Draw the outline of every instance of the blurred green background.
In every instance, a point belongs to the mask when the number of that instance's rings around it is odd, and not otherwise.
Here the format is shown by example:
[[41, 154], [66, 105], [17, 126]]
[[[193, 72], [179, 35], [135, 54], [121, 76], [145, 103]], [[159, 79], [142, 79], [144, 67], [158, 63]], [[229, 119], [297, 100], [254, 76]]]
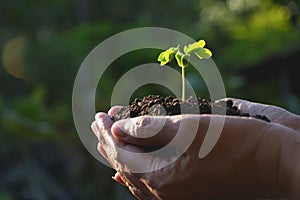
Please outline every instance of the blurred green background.
[[[300, 0], [189, 0], [181, 1], [87, 0], [0, 0], [0, 48], [1, 53], [0, 76], [0, 200], [25, 199], [134, 199], [125, 188], [112, 181], [113, 170], [104, 166], [92, 157], [83, 146], [76, 132], [72, 117], [71, 103], [72, 87], [78, 68], [87, 54], [98, 44], [110, 36], [129, 29], [146, 26], [156, 26], [174, 29], [190, 36], [197, 40], [203, 37], [214, 54], [213, 58], [222, 74], [228, 96], [246, 99], [280, 106], [300, 114], [300, 91], [299, 87], [300, 67]], [[155, 62], [159, 51], [146, 49], [129, 53], [119, 58], [109, 67], [101, 81], [104, 87], [97, 95], [96, 102], [97, 110], [107, 111], [110, 105], [110, 94], [114, 85], [120, 76], [130, 68], [144, 63]], [[188, 68], [187, 77], [199, 95], [208, 98], [205, 86], [194, 73], [192, 68]], [[167, 95], [169, 91], [164, 88], [144, 86], [133, 95], [159, 94]]]

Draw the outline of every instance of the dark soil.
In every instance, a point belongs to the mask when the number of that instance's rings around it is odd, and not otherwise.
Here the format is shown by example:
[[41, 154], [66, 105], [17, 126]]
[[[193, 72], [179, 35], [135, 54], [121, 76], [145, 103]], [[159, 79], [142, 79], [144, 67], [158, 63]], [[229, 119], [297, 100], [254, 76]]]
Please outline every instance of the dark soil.
[[144, 99], [137, 98], [133, 101], [131, 105], [126, 106], [119, 110], [115, 116], [113, 116], [114, 120], [117, 121], [122, 119], [131, 118], [144, 115], [161, 116], [169, 115], [190, 114], [212, 114], [212, 110], [214, 110], [214, 114], [223, 114], [225, 105], [226, 107], [226, 115], [246, 117], [253, 117], [259, 119], [269, 122], [271, 121], [265, 116], [257, 114], [252, 116], [248, 113], [243, 113], [235, 106], [233, 106], [233, 102], [231, 100], [219, 102], [211, 102], [205, 99], [192, 97], [188, 98], [186, 101], [182, 101], [179, 99], [171, 96], [163, 97], [156, 95], [150, 95], [143, 98]]

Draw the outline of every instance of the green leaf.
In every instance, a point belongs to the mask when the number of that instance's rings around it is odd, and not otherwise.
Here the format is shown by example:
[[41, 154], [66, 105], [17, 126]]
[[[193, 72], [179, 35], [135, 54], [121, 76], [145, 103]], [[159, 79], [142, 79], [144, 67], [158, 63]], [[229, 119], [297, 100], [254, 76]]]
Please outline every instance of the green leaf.
[[184, 53], [188, 53], [189, 49], [189, 47], [188, 46], [191, 46], [190, 45], [186, 46], [184, 46]]
[[174, 55], [175, 53], [173, 49], [167, 49], [169, 50], [165, 51], [165, 59], [169, 62], [171, 62], [174, 57]]
[[202, 48], [200, 49], [195, 52], [196, 56], [200, 59], [207, 59], [211, 57], [212, 56], [212, 52], [210, 50], [206, 48]]
[[165, 51], [164, 51], [160, 53], [157, 60], [160, 62], [161, 61], [165, 60], [164, 56], [165, 58]]
[[159, 61], [161, 66], [163, 66], [169, 62], [171, 62], [174, 57], [175, 53], [178, 51], [179, 47], [179, 45], [176, 47], [172, 47], [163, 52], [159, 55], [158, 60]]
[[184, 46], [184, 53], [188, 54], [196, 52], [201, 49], [204, 48], [205, 44], [206, 46], [206, 42], [203, 40], [198, 40], [200, 41], [187, 45], [189, 46]]
[[161, 52], [157, 60], [159, 61], [161, 66], [162, 66], [168, 63], [168, 62], [165, 58], [165, 53], [167, 52], [163, 51], [165, 52]]
[[205, 40], [199, 40], [198, 43], [201, 48], [203, 48], [206, 44]]
[[184, 46], [184, 53], [187, 54], [192, 53], [197, 50], [201, 48], [198, 43], [195, 43], [191, 44], [187, 45], [189, 46]]
[[188, 54], [184, 54], [179, 51], [178, 50], [175, 56], [176, 59], [179, 66], [184, 68], [188, 66], [190, 58], [190, 55]]

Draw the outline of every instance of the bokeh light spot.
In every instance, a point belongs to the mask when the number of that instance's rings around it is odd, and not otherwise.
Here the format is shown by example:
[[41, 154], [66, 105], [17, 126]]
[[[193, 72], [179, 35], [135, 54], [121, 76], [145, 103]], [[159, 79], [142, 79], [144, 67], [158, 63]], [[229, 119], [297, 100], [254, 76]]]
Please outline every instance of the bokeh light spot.
[[19, 36], [12, 39], [6, 43], [2, 52], [2, 63], [7, 72], [13, 76], [17, 78], [23, 79], [24, 77], [25, 61], [24, 63], [25, 47], [25, 39], [23, 36]]

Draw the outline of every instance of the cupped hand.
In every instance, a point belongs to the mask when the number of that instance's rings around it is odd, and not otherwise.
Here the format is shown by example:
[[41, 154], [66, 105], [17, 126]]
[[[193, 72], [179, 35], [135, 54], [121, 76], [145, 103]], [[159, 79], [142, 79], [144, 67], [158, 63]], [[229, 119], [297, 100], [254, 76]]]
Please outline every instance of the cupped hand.
[[[108, 114], [102, 113], [96, 115], [96, 120], [91, 126], [99, 140], [98, 150], [110, 163], [117, 172], [115, 177], [121, 183], [126, 185], [137, 198], [144, 199], [246, 199], [282, 196], [286, 191], [282, 185], [283, 180], [280, 169], [280, 149], [287, 136], [281, 133], [295, 132], [290, 128], [276, 123], [268, 123], [258, 119], [225, 116], [225, 123], [218, 141], [210, 153], [205, 158], [199, 158], [199, 152], [211, 120], [219, 120], [223, 116], [211, 115], [183, 115], [160, 117], [154, 117], [146, 116], [123, 120], [114, 123]], [[163, 157], [146, 151], [148, 146], [165, 147], [175, 137], [179, 130], [187, 135], [178, 142], [172, 143], [172, 147], [176, 150], [175, 156], [169, 157]], [[189, 139], [192, 134], [196, 135], [191, 144], [183, 153], [180, 141], [185, 142], [185, 138]], [[196, 134], [192, 133], [191, 128], [195, 123], [199, 124]], [[118, 109], [113, 109], [108, 113], [112, 114]], [[148, 130], [158, 130], [156, 134]], [[254, 107], [247, 110], [249, 113]], [[162, 127], [157, 126], [163, 122]]]
[[218, 101], [227, 100], [231, 100], [233, 101], [233, 105], [239, 108], [241, 112], [248, 113], [251, 115], [255, 115], [258, 114], [267, 116], [271, 121], [271, 123], [277, 123], [286, 126], [295, 130], [300, 133], [300, 118], [299, 116], [284, 109], [273, 105], [264, 104], [260, 103], [257, 103], [245, 100], [233, 98], [225, 98]]

